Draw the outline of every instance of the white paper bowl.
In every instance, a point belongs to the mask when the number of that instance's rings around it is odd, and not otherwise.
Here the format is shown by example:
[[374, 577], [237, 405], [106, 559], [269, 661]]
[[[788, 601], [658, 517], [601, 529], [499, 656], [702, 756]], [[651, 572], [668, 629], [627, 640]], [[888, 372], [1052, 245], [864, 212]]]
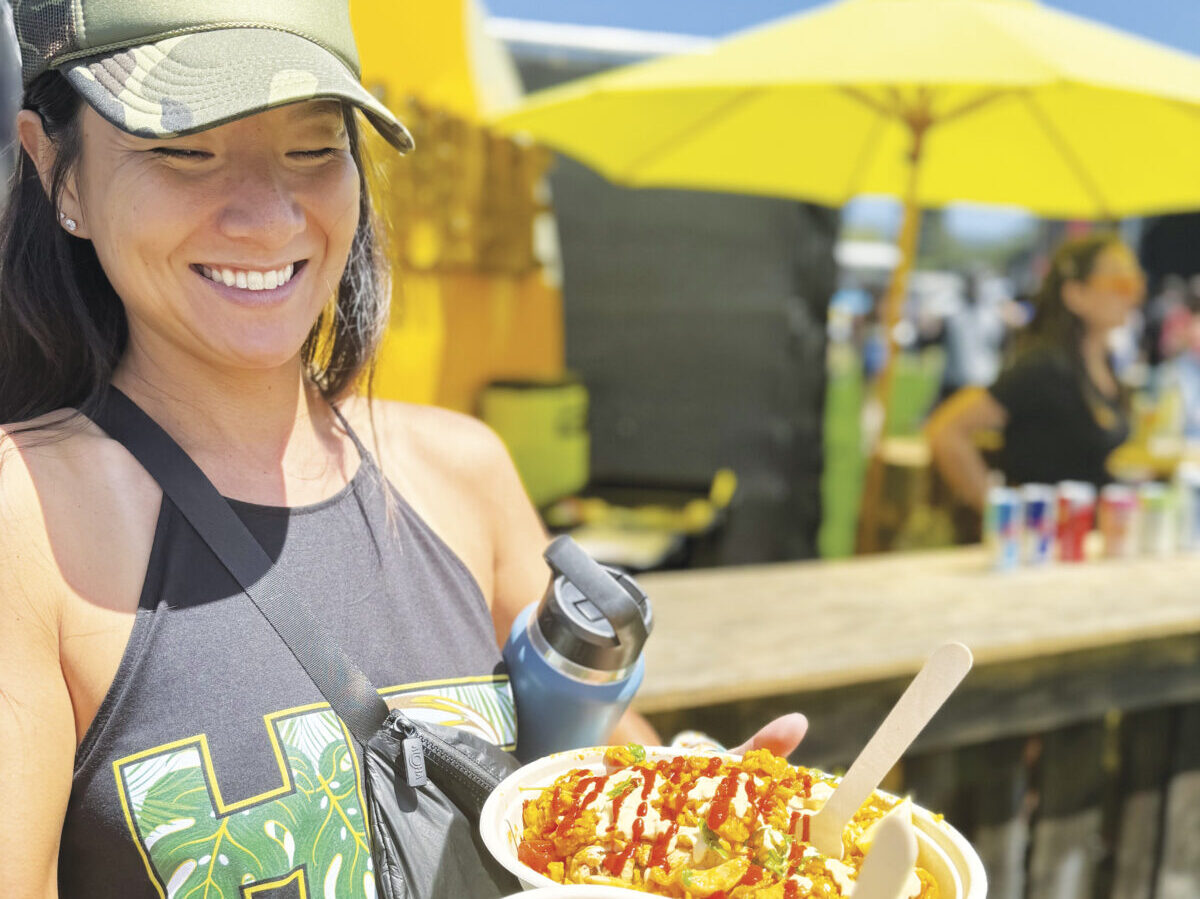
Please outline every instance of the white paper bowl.
[[[536, 895], [548, 899], [614, 899], [618, 896], [647, 895], [638, 891], [596, 886], [562, 886], [518, 860], [518, 846], [523, 828], [522, 803], [537, 796], [531, 788], [543, 789], [571, 770], [586, 769], [599, 773], [605, 773], [604, 746], [553, 754], [524, 766], [502, 781], [486, 802], [481, 814], [480, 831], [486, 847], [503, 866], [520, 880], [525, 890], [537, 890]], [[913, 805], [913, 823], [918, 837], [918, 863], [937, 880], [942, 899], [985, 899], [987, 890], [986, 875], [977, 853], [958, 831], [923, 808]], [[671, 748], [646, 747], [647, 760], [652, 761], [702, 753]]]

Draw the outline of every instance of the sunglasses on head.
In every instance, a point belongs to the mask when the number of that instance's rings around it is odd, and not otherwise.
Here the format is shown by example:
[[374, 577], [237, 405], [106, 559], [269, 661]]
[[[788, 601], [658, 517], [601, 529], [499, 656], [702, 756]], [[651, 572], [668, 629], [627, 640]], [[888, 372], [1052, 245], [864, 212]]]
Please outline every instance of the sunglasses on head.
[[1144, 277], [1140, 273], [1132, 272], [1111, 273], [1098, 273], [1088, 279], [1088, 284], [1095, 288], [1126, 296], [1139, 296], [1143, 294], [1145, 287]]

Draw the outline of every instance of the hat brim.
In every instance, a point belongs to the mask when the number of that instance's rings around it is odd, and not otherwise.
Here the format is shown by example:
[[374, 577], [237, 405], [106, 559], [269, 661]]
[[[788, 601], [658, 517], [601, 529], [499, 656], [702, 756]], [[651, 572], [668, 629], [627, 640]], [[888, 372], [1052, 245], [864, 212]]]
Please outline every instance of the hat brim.
[[412, 137], [400, 121], [361, 84], [338, 55], [303, 37], [274, 29], [241, 27], [194, 32], [67, 62], [60, 67], [71, 84], [102, 117], [125, 132], [145, 137], [168, 138], [194, 133], [273, 108], [307, 100], [330, 99], [346, 101], [361, 109], [384, 138], [402, 153], [413, 149]]

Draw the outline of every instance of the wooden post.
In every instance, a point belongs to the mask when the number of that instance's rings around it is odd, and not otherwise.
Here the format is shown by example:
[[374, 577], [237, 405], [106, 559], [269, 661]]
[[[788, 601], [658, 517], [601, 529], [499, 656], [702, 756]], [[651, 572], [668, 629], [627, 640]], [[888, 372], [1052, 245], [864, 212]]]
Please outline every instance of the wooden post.
[[[883, 423], [880, 438], [886, 438], [890, 415], [891, 394], [900, 347], [896, 338], [896, 327], [903, 315], [909, 277], [918, 251], [921, 221], [918, 188], [924, 137], [931, 123], [927, 109], [921, 107], [904, 117], [911, 134], [908, 179], [904, 200], [904, 213], [898, 244], [900, 258], [883, 301], [883, 325], [887, 339], [888, 356], [874, 395], [883, 407]], [[878, 519], [884, 476], [884, 462], [873, 449], [867, 468], [861, 502], [857, 544], [859, 552], [875, 552], [879, 550]]]

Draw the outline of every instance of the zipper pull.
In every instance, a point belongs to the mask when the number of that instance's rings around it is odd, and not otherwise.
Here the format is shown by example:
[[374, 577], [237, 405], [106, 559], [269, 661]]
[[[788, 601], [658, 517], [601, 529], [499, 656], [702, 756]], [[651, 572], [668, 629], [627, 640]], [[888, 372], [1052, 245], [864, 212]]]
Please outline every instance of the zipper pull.
[[396, 709], [389, 716], [390, 726], [393, 732], [401, 737], [401, 754], [403, 759], [405, 783], [414, 788], [425, 785], [428, 781], [425, 762], [423, 745], [417, 733], [415, 726]]

